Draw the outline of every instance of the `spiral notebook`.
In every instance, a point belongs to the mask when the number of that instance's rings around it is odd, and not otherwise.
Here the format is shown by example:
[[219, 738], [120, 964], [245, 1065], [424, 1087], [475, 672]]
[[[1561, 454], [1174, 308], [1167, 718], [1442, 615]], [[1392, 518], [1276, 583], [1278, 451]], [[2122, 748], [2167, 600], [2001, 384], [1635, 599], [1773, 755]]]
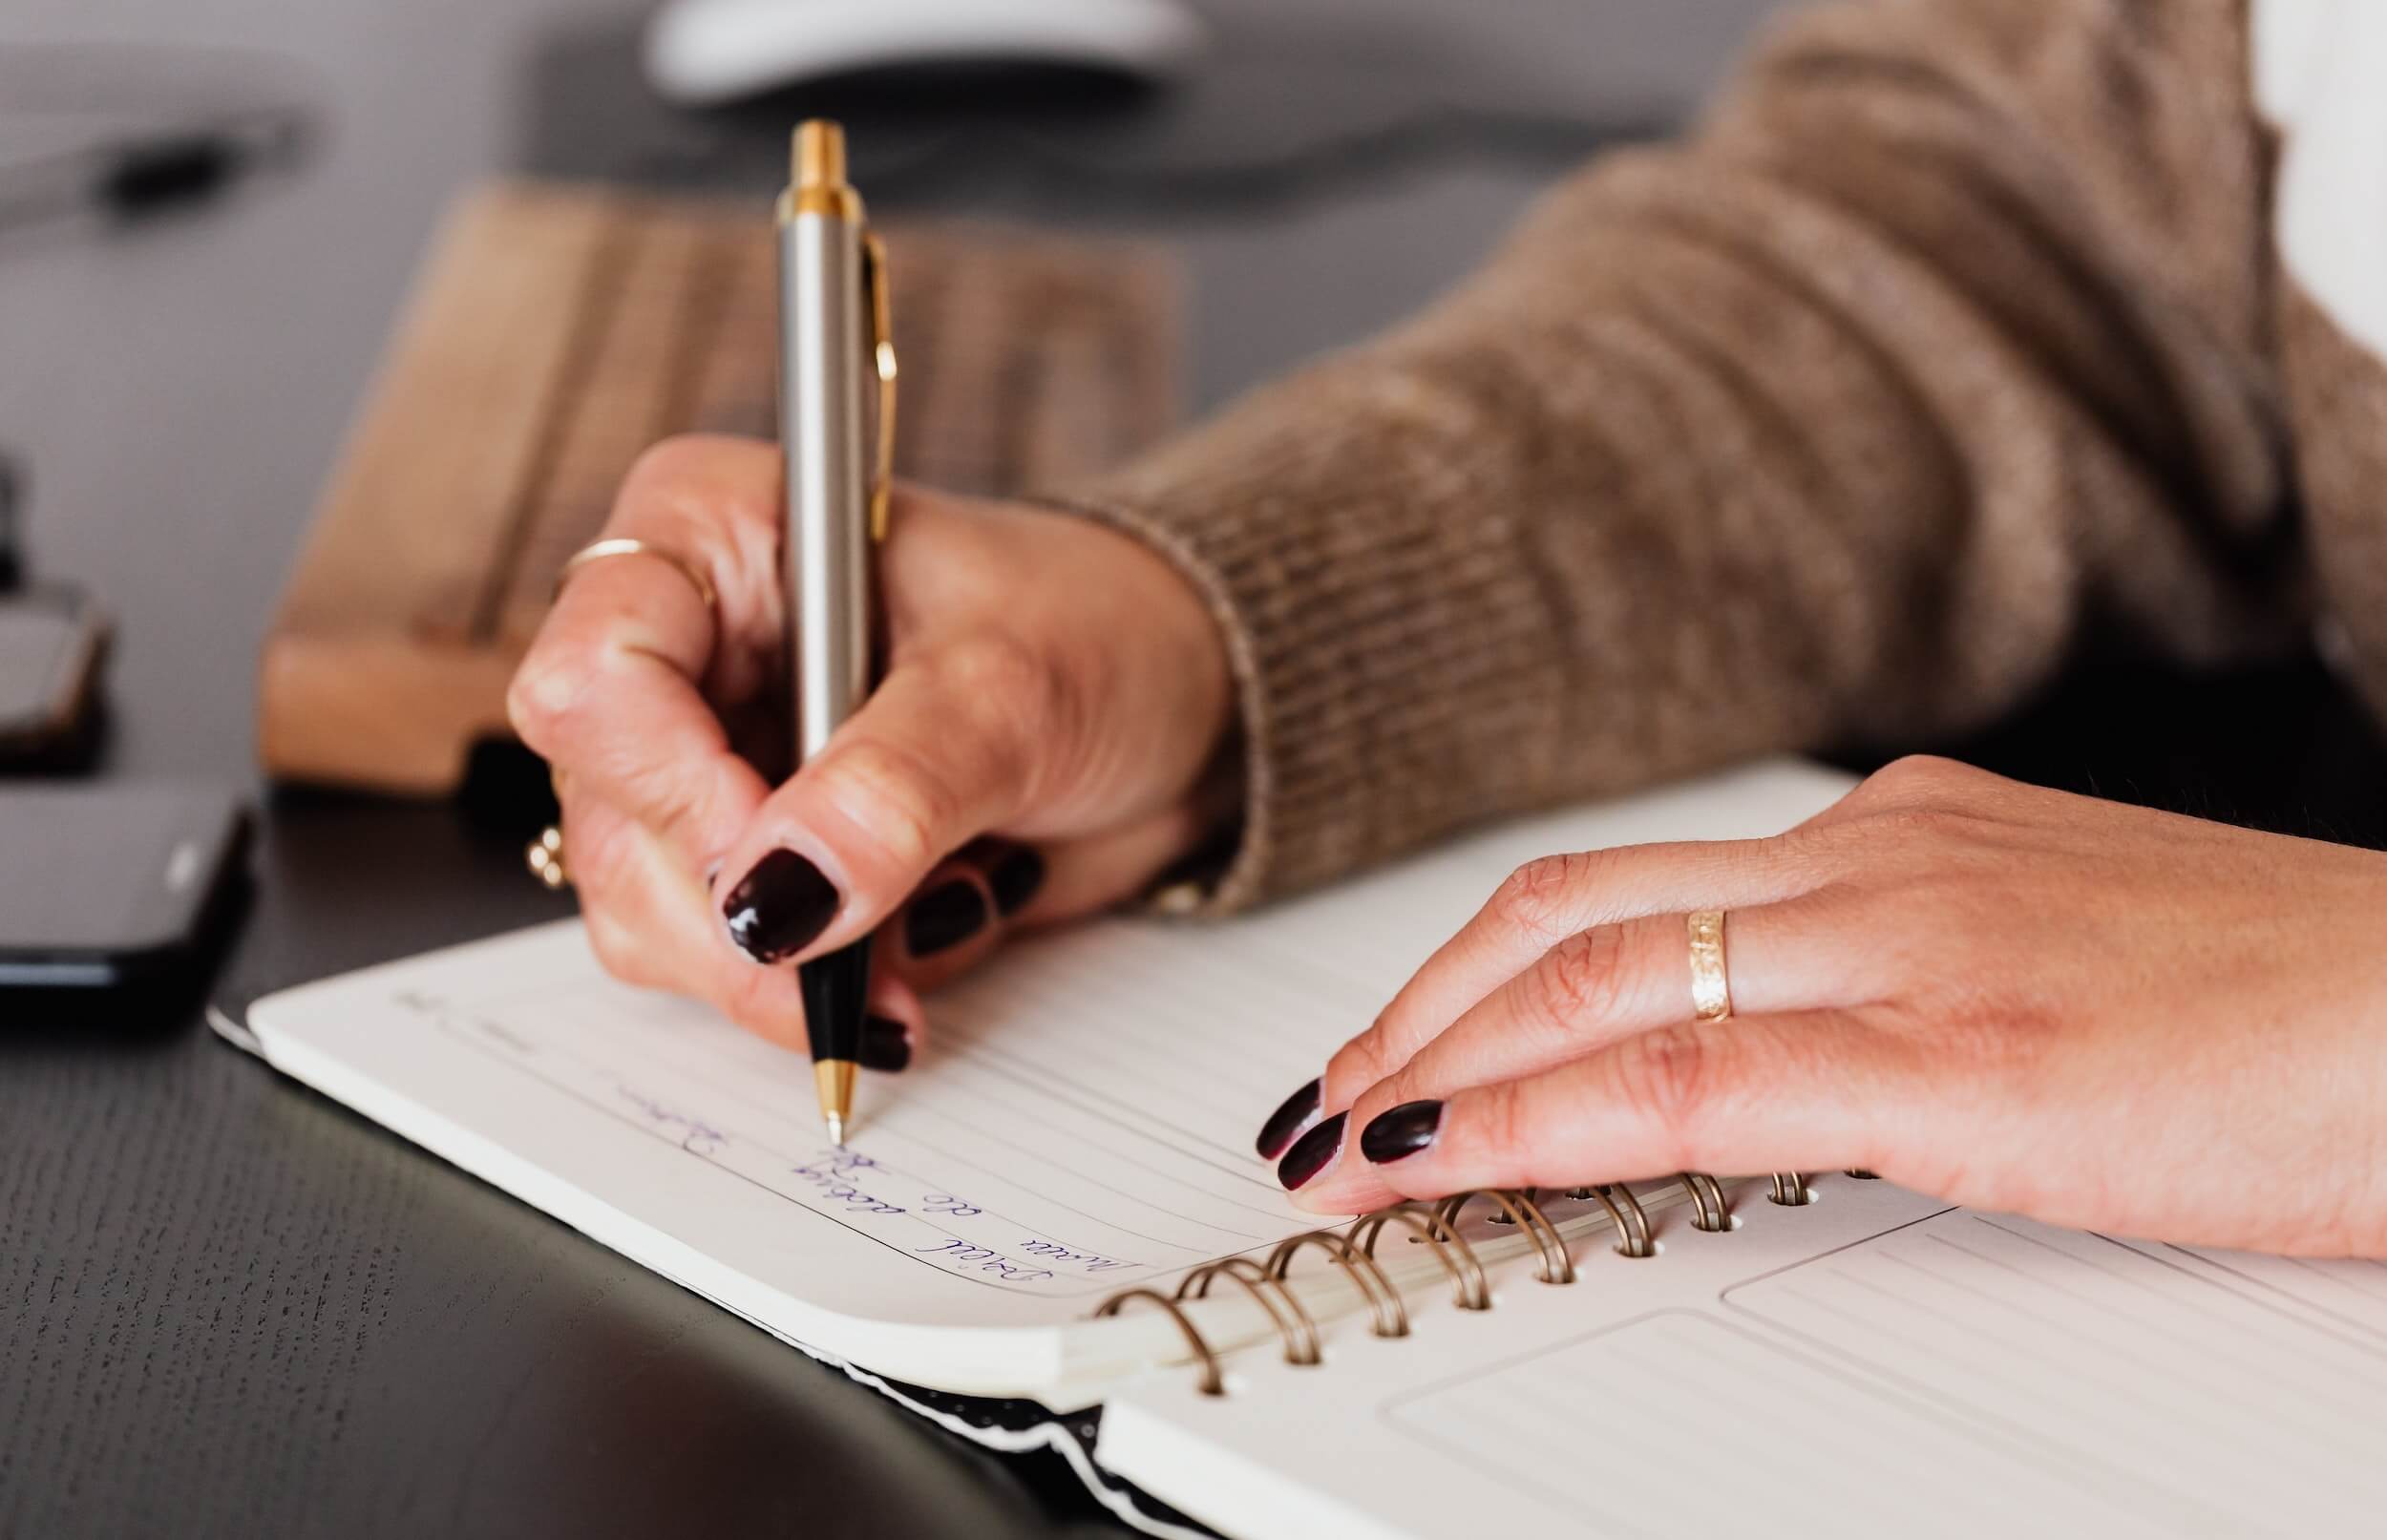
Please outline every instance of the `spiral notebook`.
[[1963, 1211], [1849, 1172], [1684, 1177], [1562, 1192], [1478, 1193], [1327, 1228], [1291, 1207], [1249, 1147], [1254, 1129], [1519, 861], [1553, 851], [1775, 832], [1825, 807], [1848, 783], [1813, 767], [1773, 763], [1633, 800], [1511, 824], [1327, 893], [1215, 927], [1119, 919], [1033, 942], [934, 1002], [935, 1040], [904, 1076], [872, 1085], [848, 1149], [821, 1146], [805, 1064], [684, 1003], [609, 981], [567, 921], [275, 994], [249, 1008], [250, 1044], [284, 1071], [779, 1337], [982, 1439], [1062, 1446], [1128, 1517], [1157, 1532], [1295, 1537], [1475, 1534], [2006, 1534], [2027, 1526], [2118, 1534], [2376, 1532], [2387, 1511], [2387, 1264], [2285, 1260], [2166, 1247]]

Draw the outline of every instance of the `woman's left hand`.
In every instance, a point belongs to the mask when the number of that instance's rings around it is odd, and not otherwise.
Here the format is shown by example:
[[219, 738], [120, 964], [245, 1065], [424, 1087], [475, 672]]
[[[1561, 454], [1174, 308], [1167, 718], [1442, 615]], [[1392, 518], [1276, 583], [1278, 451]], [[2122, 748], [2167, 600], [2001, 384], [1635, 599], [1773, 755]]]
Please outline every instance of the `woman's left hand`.
[[[2289, 1253], [2387, 1256], [2387, 856], [2034, 789], [1944, 761], [1907, 760], [1879, 772], [1817, 819], [1770, 840], [1648, 846], [1553, 857], [1523, 867], [1331, 1063], [1315, 1096], [1328, 1117], [1285, 1149], [1308, 1100], [1299, 1091], [1261, 1141], [1305, 1206], [1335, 1213], [1481, 1187], [1858, 1168], [1954, 1202], [2152, 1238]], [[1693, 1021], [1686, 912], [1723, 909], [1732, 1017]]]

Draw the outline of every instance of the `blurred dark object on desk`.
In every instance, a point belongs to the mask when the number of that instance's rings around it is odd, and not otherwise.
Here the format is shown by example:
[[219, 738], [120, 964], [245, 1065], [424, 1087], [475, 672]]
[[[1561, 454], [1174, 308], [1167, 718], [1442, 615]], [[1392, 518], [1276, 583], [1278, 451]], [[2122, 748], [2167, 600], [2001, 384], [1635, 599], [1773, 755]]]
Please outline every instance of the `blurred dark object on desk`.
[[31, 562], [25, 545], [25, 479], [11, 459], [0, 453], [0, 773], [78, 774], [95, 764], [105, 737], [100, 684], [113, 629], [104, 612], [77, 588], [62, 584], [27, 585]]
[[21, 514], [24, 481], [15, 462], [4, 452], [0, 452], [0, 596], [10, 592], [22, 583], [25, 568]]
[[[774, 243], [767, 206], [517, 181], [493, 187], [462, 202], [439, 241], [319, 511], [264, 646], [260, 698], [260, 751], [276, 777], [412, 794], [454, 791], [475, 743], [507, 736], [504, 686], [545, 613], [563, 560], [597, 536], [629, 467], [654, 441], [688, 430], [771, 436], [777, 361]], [[1003, 495], [1064, 482], [1119, 460], [1156, 439], [1176, 419], [1177, 295], [1173, 264], [1151, 247], [916, 225], [887, 232], [898, 351], [907, 385], [895, 451], [899, 475], [962, 494]]]
[[0, 45], [0, 236], [86, 227], [108, 229], [201, 206], [251, 179], [290, 172], [301, 163], [317, 133], [320, 114], [296, 84], [289, 61], [241, 51], [90, 43]]
[[100, 681], [113, 632], [105, 615], [82, 592], [65, 585], [42, 585], [0, 594], [0, 772], [61, 774], [86, 770], [96, 757], [103, 735]]
[[0, 1009], [12, 1014], [72, 999], [111, 1002], [124, 1019], [152, 1023], [160, 1012], [187, 1020], [188, 988], [204, 981], [245, 905], [252, 822], [238, 795], [219, 786], [191, 782], [123, 782], [95, 786], [0, 785], [0, 870], [19, 877], [0, 885]]

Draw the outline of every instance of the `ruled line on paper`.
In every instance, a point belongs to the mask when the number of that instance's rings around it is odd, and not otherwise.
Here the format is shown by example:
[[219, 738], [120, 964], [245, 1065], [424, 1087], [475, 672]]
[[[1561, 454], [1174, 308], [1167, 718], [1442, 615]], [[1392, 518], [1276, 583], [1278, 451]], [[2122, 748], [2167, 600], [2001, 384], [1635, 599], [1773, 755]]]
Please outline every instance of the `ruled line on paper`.
[[[2056, 1503], [2077, 1508], [2081, 1497], [2066, 1479], [1981, 1439], [1971, 1429], [1706, 1313], [1669, 1307], [1394, 1396], [1377, 1409], [1383, 1423], [1466, 1464], [1482, 1481], [1531, 1495], [1578, 1529], [1604, 1533], [1774, 1534], [1814, 1532], [1926, 1532], [1925, 1521], [1978, 1533], [2011, 1532]], [[1894, 1445], [1908, 1453], [1898, 1468], [1882, 1466], [1874, 1451]], [[2121, 1509], [2107, 1509], [2123, 1531], [2134, 1529]]]
[[[1261, 1208], [1244, 1201], [1239, 1196], [1191, 1181], [1188, 1177], [1155, 1166], [1113, 1146], [1088, 1138], [1088, 1129], [1072, 1129], [1072, 1136], [1083, 1139], [1101, 1156], [1131, 1165], [1159, 1180], [1270, 1222], [1283, 1217], [1281, 1209]], [[1026, 1115], [1007, 1102], [986, 1093], [982, 1088], [974, 1091], [973, 1099], [1018, 1115]], [[915, 1110], [925, 1110], [934, 1116], [952, 1117], [936, 1107], [919, 1108], [916, 1099], [907, 1101], [894, 1116], [898, 1119], [908, 1118]], [[1237, 1181], [1251, 1180], [1236, 1172]]]
[[2387, 1263], [2367, 1259], [2313, 1260], [2175, 1246], [2163, 1248], [2174, 1255], [2189, 1258], [2244, 1285], [2320, 1314], [2334, 1325], [2362, 1333], [2377, 1342], [2387, 1342]]
[[[1048, 1074], [1038, 1066], [1023, 1065], [992, 1050], [975, 1046], [954, 1050], [981, 1067], [1022, 1085], [1038, 1087], [1083, 1113], [1131, 1132], [1144, 1132], [1155, 1144], [1263, 1191], [1281, 1192], [1281, 1188], [1251, 1171], [1252, 1157], [1241, 1150], [1199, 1134], [1139, 1108], [1153, 1123], [1206, 1150], [1202, 1154], [1167, 1142], [1089, 1104], [1100, 1099], [1100, 1094], [1071, 1077]], [[1052, 1088], [1057, 1086], [1081, 1093], [1076, 1097], [1065, 1097]]]
[[[868, 1120], [867, 1131], [874, 1146], [890, 1136], [924, 1147], [964, 1170], [984, 1170], [984, 1163], [919, 1139], [910, 1124], [923, 1114], [961, 1125], [975, 1136], [1029, 1159], [1063, 1184], [1090, 1184], [1128, 1201], [1130, 1218], [1145, 1219], [1157, 1213], [1215, 1233], [1203, 1245], [1153, 1236], [1108, 1213], [1096, 1213], [1057, 1197], [1045, 1182], [1030, 1184], [1039, 1199], [1125, 1234], [1146, 1239], [1197, 1255], [1215, 1255], [1219, 1237], [1252, 1245], [1278, 1237], [1276, 1229], [1260, 1234], [1192, 1213], [1093, 1177], [1064, 1159], [987, 1129], [945, 1109], [942, 1104], [952, 1098], [936, 1076], [922, 1074], [906, 1089], [910, 1092]], [[742, 1103], [767, 1116], [787, 1116], [793, 1105], [798, 1118], [810, 1117], [810, 1103], [788, 1100], [769, 1106], [756, 1102], [748, 1087], [754, 1080], [750, 1074], [742, 1084], [731, 1082], [719, 1055], [690, 1055], [671, 1063], [666, 1072], [689, 1075], [704, 1082], [711, 1092]], [[1082, 1127], [1067, 1130], [1067, 1135], [1100, 1150], [1107, 1158], [1126, 1161], [1156, 1178], [1215, 1202], [1232, 1205], [1244, 1214], [1283, 1224], [1283, 1212], [1260, 1210], [1189, 1182], [1094, 1138]], [[581, 1034], [594, 1027], [625, 1051], [635, 1049], [638, 1034], [599, 1010], [580, 1016]], [[1039, 1127], [1049, 1121], [974, 1088], [967, 1102], [995, 1107], [1017, 1118], [1023, 1128]], [[773, 1067], [784, 1067], [785, 1052], [759, 1043]]]
[[[1266, 1094], [1237, 1070], [1221, 1066], [1236, 1061], [1231, 1044], [1212, 1044], [1189, 1052], [1182, 1043], [1122, 1044], [1116, 1038], [1099, 1042], [1061, 1042], [996, 1027], [978, 1026], [940, 1010], [934, 1018], [940, 1032], [950, 1032], [975, 1044], [998, 1048], [1015, 1063], [1035, 1067], [1039, 1073], [1056, 1074], [1062, 1062], [1071, 1066], [1071, 1073], [1081, 1078], [1089, 1071], [1105, 1072], [1123, 1085], [1156, 1089], [1172, 1082], [1182, 1091], [1184, 1076], [1228, 1090], [1231, 1104], [1244, 1108]], [[1050, 1008], [1054, 1002], [1026, 996], [1012, 1004], [1023, 1016]]]
[[[1211, 1255], [1200, 1248], [1143, 1232], [1130, 1230], [1114, 1220], [1072, 1208], [1046, 1194], [1044, 1199], [1096, 1223], [1145, 1241], [1197, 1257]], [[961, 1163], [966, 1158], [919, 1138], [916, 1133], [905, 1131], [899, 1135], [903, 1142], [924, 1150], [941, 1158]], [[1232, 1238], [1257, 1241], [1260, 1237], [1250, 1237], [1220, 1230]], [[1191, 1223], [1204, 1223], [1182, 1214], [1171, 1214]]]
[[[1151, 1201], [1082, 1173], [1071, 1173], [1075, 1180], [1095, 1186], [1130, 1201], [1139, 1214], [1158, 1213], [1190, 1224], [1196, 1224], [1229, 1238], [1254, 1245], [1260, 1244], [1272, 1237], [1263, 1234], [1236, 1231], [1178, 1211], [1156, 1208]], [[1030, 1150], [1015, 1142], [982, 1130], [974, 1130], [983, 1137], [1038, 1160], [1040, 1164], [1050, 1165], [1048, 1158]], [[882, 1126], [877, 1132], [895, 1132], [897, 1137], [928, 1149], [935, 1149], [907, 1129], [902, 1130], [887, 1129]], [[1161, 1244], [1198, 1255], [1201, 1248], [1186, 1246], [1176, 1242], [1147, 1236]], [[1112, 1220], [1092, 1214], [1085, 1214], [1097, 1222], [1123, 1229]], [[962, 1157], [947, 1155], [958, 1160]]]
[[[2137, 1406], [2149, 1421], [2167, 1421], [2176, 1428], [2189, 1424], [2217, 1439], [2230, 1438], [2236, 1425], [2227, 1409], [2181, 1393], [2186, 1388], [2207, 1396], [2211, 1388], [2190, 1361], [2166, 1365], [2154, 1352], [2136, 1351], [2115, 1340], [2116, 1312], [2074, 1302], [2081, 1315], [2068, 1318], [2052, 1311], [2024, 1311], [2018, 1300], [1927, 1268], [1911, 1256], [1889, 1256], [1884, 1261], [1915, 1275], [1917, 1282], [1963, 1297], [1957, 1308], [1932, 1308], [1869, 1277], [1848, 1277], [1844, 1280], [1875, 1296], [1880, 1309], [1924, 1308], [1943, 1328], [1932, 1345], [1946, 1347], [1958, 1334], [1968, 1334], [1994, 1347], [2019, 1370], [2003, 1380], [2033, 1398], [2067, 1399], [2073, 1386], [2085, 1385], [2115, 1403]], [[2032, 1373], [2030, 1365], [2054, 1363], [2061, 1358], [2062, 1374]], [[1997, 1330], [1996, 1322], [2010, 1322], [2012, 1330]], [[1958, 1247], [1963, 1255], [1978, 1259], [1978, 1254]]]
[[[860, 1228], [837, 1213], [805, 1202], [801, 1196], [720, 1161], [703, 1148], [665, 1139], [665, 1144], [743, 1184], [833, 1221], [898, 1255], [912, 1255], [913, 1249]], [[576, 1087], [548, 1081], [551, 1089], [608, 1118], [650, 1135], [656, 1135], [656, 1129], [612, 1103]], [[1031, 1280], [1045, 1283], [1052, 1276], [1049, 1270], [1023, 1263], [1016, 1274], [987, 1276], [940, 1269], [941, 1275], [999, 1290], [1026, 1281], [1025, 1274], [1042, 1271], [1047, 1277]], [[450, 1032], [468, 1050], [518, 1069], [528, 1070], [528, 1060], [503, 1055], [491, 1044]], [[1093, 1295], [1118, 1286], [1116, 1280], [1081, 1290], [1056, 1289], [1047, 1292], [1063, 1295]]]
[[2363, 1440], [2387, 1390], [2378, 1361], [2311, 1320], [2250, 1297], [2221, 1280], [2104, 1237], [1957, 1211], [1724, 1292], [1725, 1305], [1922, 1394], [2136, 1490], [2138, 1502], [2178, 1523], [2274, 1525], [2313, 1508], [2317, 1492], [2341, 1505], [2351, 1479], [2368, 1499], [2387, 1505], [2387, 1476]]
[[1130, 1076], [1147, 1083], [1155, 1057], [1229, 1089], [1239, 1104], [1280, 1099], [1284, 1091], [1322, 1066], [1323, 1054], [1291, 1041], [1283, 1029], [1253, 1029], [1254, 1023], [1315, 1022], [1320, 1014], [1314, 1007], [1273, 1001], [1257, 991], [1239, 990], [1234, 997], [1192, 994], [1190, 981], [1163, 996], [1145, 989], [1122, 995], [1081, 960], [1047, 955], [1010, 969], [977, 989], [964, 986], [940, 997], [934, 1011], [938, 1023], [976, 1034], [998, 1032], [1020, 1051], [1125, 1067]]
[[[1984, 1215], [1975, 1216], [1988, 1230], [2032, 1250], [2045, 1267], [2029, 1271], [1965, 1247], [1956, 1248], [2036, 1286], [2054, 1290], [2106, 1317], [2127, 1316], [2138, 1332], [2158, 1334], [2179, 1351], [2161, 1363], [2145, 1365], [2211, 1379], [2206, 1369], [2222, 1361], [2234, 1365], [2241, 1378], [2264, 1379], [2275, 1366], [2276, 1332], [2259, 1334], [2248, 1328], [2245, 1302], [2193, 1278], [2188, 1289], [2165, 1286], [2165, 1273], [2178, 1272], [2169, 1263], [2099, 1236], [2086, 1237], [2105, 1244], [2077, 1251]], [[2052, 1271], [2067, 1266], [2088, 1270], [2131, 1291], [2134, 1299], [2151, 1307], [2129, 1311], [2057, 1283]], [[2368, 1405], [2367, 1386], [2358, 1378], [2311, 1389], [2334, 1401], [2348, 1414], [2357, 1415]], [[2177, 1326], [2161, 1325], [2160, 1315], [2165, 1312], [2194, 1318]], [[2113, 1263], [2123, 1256], [2141, 1265], [2127, 1270]], [[2143, 1270], [2148, 1264], [2165, 1271], [2150, 1275]], [[2334, 1379], [2343, 1366], [2333, 1365], [2328, 1375]], [[2258, 1340], [2268, 1351], [2250, 1351]], [[1945, 1245], [1957, 1245], [1944, 1237], [1933, 1237]]]
[[[476, 1005], [421, 997], [405, 1002], [450, 1038], [757, 1190], [833, 1221], [944, 1276], [1000, 1289], [1065, 1297], [1108, 1292], [1140, 1279], [1167, 1275], [1310, 1228], [1311, 1221], [1289, 1210], [1257, 1235], [1100, 1180], [1046, 1164], [1043, 1191], [1023, 1184], [1018, 1161], [958, 1163], [900, 1128], [865, 1134], [845, 1150], [797, 1150], [812, 1106], [796, 1099], [798, 1060], [753, 1039], [751, 1066], [781, 1075], [791, 1093], [784, 1106], [763, 1106], [748, 1091], [707, 1084], [749, 1053], [744, 1036], [723, 1023], [642, 1023], [608, 987], [607, 998], [561, 1010], [552, 990], [522, 998], [539, 1002], [510, 1020], [484, 1015]], [[1154, 1217], [1172, 1221], [1175, 1235], [1155, 1234]], [[1091, 1245], [1083, 1238], [1089, 1227], [1111, 1239]], [[1206, 1195], [1199, 1184], [1184, 1183], [1193, 1198]], [[1088, 1202], [1098, 1192], [1120, 1203]]]

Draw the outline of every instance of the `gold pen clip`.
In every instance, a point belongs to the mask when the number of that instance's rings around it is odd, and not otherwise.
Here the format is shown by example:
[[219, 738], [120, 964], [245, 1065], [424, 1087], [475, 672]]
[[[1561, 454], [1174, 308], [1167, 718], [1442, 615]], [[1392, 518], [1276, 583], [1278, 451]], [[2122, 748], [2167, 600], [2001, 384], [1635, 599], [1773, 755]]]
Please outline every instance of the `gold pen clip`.
[[898, 381], [898, 362], [892, 335], [892, 319], [885, 244], [876, 234], [866, 234], [863, 240], [867, 287], [872, 318], [874, 363], [878, 381], [876, 472], [870, 497], [870, 529], [873, 541], [883, 541], [888, 535], [896, 441]]

